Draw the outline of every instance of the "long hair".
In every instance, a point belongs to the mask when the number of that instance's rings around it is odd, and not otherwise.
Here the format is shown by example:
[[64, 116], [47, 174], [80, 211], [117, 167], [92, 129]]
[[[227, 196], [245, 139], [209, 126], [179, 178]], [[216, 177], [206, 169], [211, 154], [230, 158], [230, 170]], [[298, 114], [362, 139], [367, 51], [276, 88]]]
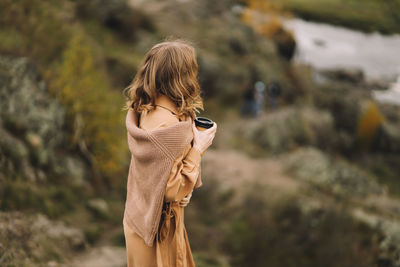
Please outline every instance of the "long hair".
[[124, 91], [127, 101], [124, 109], [132, 109], [138, 113], [146, 113], [155, 108], [155, 100], [160, 93], [170, 98], [178, 106], [178, 115], [190, 115], [193, 119], [196, 117], [195, 112], [199, 112], [199, 109], [204, 110], [198, 78], [198, 66], [194, 47], [187, 41], [178, 39], [176, 40], [162, 42], [155, 45], [148, 51], [140, 68], [132, 82]]

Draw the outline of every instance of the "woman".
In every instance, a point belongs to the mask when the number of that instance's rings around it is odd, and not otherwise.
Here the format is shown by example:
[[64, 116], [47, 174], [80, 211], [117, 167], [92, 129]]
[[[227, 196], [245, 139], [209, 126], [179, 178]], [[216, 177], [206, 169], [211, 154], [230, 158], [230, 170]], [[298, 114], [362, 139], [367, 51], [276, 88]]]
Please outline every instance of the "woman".
[[202, 154], [211, 144], [215, 135], [217, 127], [216, 122], [212, 128], [200, 132], [195, 126], [194, 121], [199, 108], [203, 109], [203, 105], [197, 78], [198, 67], [194, 48], [187, 42], [180, 40], [162, 42], [156, 45], [146, 54], [145, 59], [133, 82], [126, 90], [128, 98], [127, 107], [129, 108], [126, 120], [129, 148], [132, 154], [127, 185], [127, 196], [123, 223], [126, 243], [128, 267], [144, 267], [195, 266], [192, 255], [184, 223], [184, 208], [189, 202], [193, 189], [202, 186], [200, 163]]

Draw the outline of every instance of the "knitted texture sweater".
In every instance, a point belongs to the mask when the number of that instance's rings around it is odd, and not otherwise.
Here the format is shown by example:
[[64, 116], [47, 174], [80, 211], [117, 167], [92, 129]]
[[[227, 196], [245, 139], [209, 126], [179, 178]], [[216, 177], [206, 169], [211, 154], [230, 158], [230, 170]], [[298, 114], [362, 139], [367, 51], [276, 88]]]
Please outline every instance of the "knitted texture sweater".
[[161, 217], [161, 213], [166, 186], [171, 169], [176, 158], [183, 153], [186, 147], [190, 144], [193, 139], [192, 124], [192, 119], [181, 121], [169, 126], [148, 131], [138, 127], [138, 115], [133, 109], [129, 109], [126, 118], [126, 123], [128, 143], [129, 149], [131, 153], [131, 159], [128, 176], [127, 189], [127, 194], [124, 215], [124, 219], [128, 225], [141, 237], [148, 246], [153, 246], [155, 237]]

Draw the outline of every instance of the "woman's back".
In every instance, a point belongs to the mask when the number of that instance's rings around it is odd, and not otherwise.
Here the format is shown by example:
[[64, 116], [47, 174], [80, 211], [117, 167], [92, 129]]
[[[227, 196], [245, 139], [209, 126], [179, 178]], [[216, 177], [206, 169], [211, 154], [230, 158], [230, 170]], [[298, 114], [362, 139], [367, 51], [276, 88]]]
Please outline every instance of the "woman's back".
[[128, 111], [126, 122], [128, 133], [128, 146], [132, 154], [130, 167], [128, 173], [127, 193], [124, 217], [124, 225], [129, 267], [166, 266], [189, 267], [194, 265], [183, 220], [183, 211], [189, 200], [193, 189], [201, 186], [200, 162], [202, 153], [211, 145], [216, 129], [216, 124], [209, 130], [199, 131], [195, 126], [194, 119], [199, 109], [204, 110], [198, 78], [198, 66], [194, 47], [185, 41], [177, 40], [163, 42], [155, 45], [147, 52], [143, 62], [130, 85], [124, 92], [128, 98], [126, 105]]
[[[128, 226], [124, 224], [125, 235], [127, 248], [128, 266], [132, 267], [141, 266], [194, 266], [194, 263], [184, 223], [184, 207], [179, 206], [179, 202], [185, 196], [191, 193], [196, 185], [201, 186], [200, 169], [200, 162], [201, 158], [200, 154], [197, 150], [193, 149], [190, 143], [181, 155], [175, 160], [171, 170], [165, 190], [164, 202], [169, 204], [163, 207], [162, 216], [156, 238], [156, 243], [154, 247], [150, 247], [146, 246], [141, 238]], [[167, 127], [175, 124], [182, 120], [190, 119], [189, 116], [177, 116], [178, 111], [174, 103], [165, 96], [162, 95], [155, 100], [156, 104], [155, 108], [145, 114], [141, 114], [138, 123], [139, 128], [150, 131], [158, 128]]]

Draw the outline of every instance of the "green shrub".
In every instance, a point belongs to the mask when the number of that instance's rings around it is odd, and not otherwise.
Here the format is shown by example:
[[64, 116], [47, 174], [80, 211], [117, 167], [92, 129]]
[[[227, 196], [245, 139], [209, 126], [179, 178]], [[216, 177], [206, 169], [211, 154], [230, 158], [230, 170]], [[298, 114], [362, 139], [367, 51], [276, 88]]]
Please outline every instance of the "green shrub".
[[380, 194], [384, 192], [377, 182], [376, 178], [368, 172], [354, 164], [350, 163], [345, 160], [328, 155], [317, 149], [309, 147], [305, 148], [301, 148], [287, 156], [287, 157], [284, 161], [284, 167], [292, 176], [310, 183], [317, 188], [342, 196], [365, 196], [369, 194]]
[[286, 108], [267, 115], [256, 120], [247, 122], [245, 126], [241, 125], [235, 129], [236, 136], [252, 142], [256, 145], [265, 150], [267, 153], [276, 154], [295, 148], [302, 145], [310, 145], [325, 148], [331, 148], [335, 142], [336, 138], [334, 129], [332, 116], [326, 112], [322, 112], [309, 108]]
[[[69, 38], [70, 30], [68, 24], [61, 18], [63, 14], [58, 4], [53, 1], [43, 0], [5, 0], [0, 2], [0, 24], [2, 27], [0, 30], [3, 41], [0, 44], [0, 51], [20, 55], [28, 55], [36, 61], [43, 67], [50, 63], [61, 54]], [[59, 3], [68, 10], [68, 5], [63, 5], [66, 3]], [[6, 36], [5, 33], [13, 33]]]
[[[238, 199], [234, 191], [226, 191], [221, 183], [214, 179], [210, 179], [193, 196], [191, 202], [192, 207], [186, 211], [185, 221], [192, 248], [204, 266], [224, 265], [224, 258], [228, 262], [226, 266], [276, 266], [317, 267], [321, 266], [332, 267], [340, 265], [345, 267], [358, 266], [375, 266], [379, 254], [378, 241], [381, 235], [376, 230], [352, 218], [346, 208], [337, 208], [326, 205], [321, 208], [302, 209], [301, 204], [302, 200], [295, 197], [277, 194], [260, 184], [254, 184], [239, 190], [244, 190], [243, 198]], [[199, 255], [209, 255], [208, 259]]]
[[104, 227], [102, 225], [98, 224], [90, 224], [92, 225], [88, 225], [84, 230], [85, 239], [91, 244], [94, 244], [100, 238], [104, 231]]
[[297, 15], [308, 20], [319, 21], [332, 24], [344, 26], [357, 29], [368, 32], [378, 31], [384, 33], [398, 33], [399, 29], [398, 25], [400, 21], [400, 2], [395, 0], [384, 1], [376, 0], [361, 1], [359, 0], [286, 0], [280, 1], [274, 0], [273, 3], [279, 3], [282, 7], [291, 11]]
[[82, 193], [71, 187], [61, 187], [53, 185], [48, 185], [44, 186], [17, 179], [18, 180], [10, 180], [6, 179], [0, 187], [0, 206], [1, 210], [23, 210], [27, 211], [40, 212], [45, 214], [52, 218], [56, 218], [70, 212], [74, 211], [76, 205], [79, 201], [81, 199]]
[[[91, 40], [86, 33], [82, 22], [68, 23], [76, 18], [74, 9], [78, 3], [69, 1], [29, 0], [5, 1], [0, 2], [0, 24], [4, 27], [0, 28], [0, 52], [10, 54], [28, 56], [37, 65], [45, 81], [50, 83], [49, 89], [67, 109], [67, 130], [71, 139], [67, 142], [71, 145], [65, 148], [74, 149], [79, 148], [91, 163], [95, 172], [99, 170], [101, 174], [109, 178], [105, 181], [111, 186], [123, 181], [118, 179], [111, 179], [111, 176], [121, 176], [126, 167], [127, 157], [127, 151], [124, 124], [124, 113], [121, 109], [124, 100], [118, 89], [114, 90], [112, 85], [108, 79], [108, 75], [103, 56], [105, 48]], [[122, 48], [121, 42], [116, 41], [113, 47]], [[105, 32], [105, 28], [100, 26], [98, 30]], [[97, 183], [105, 182], [97, 179]], [[93, 175], [94, 178], [101, 175]], [[113, 40], [118, 39], [112, 36]]]
[[298, 207], [299, 200], [294, 198], [282, 199], [276, 202], [267, 201], [262, 191], [255, 188], [243, 202], [242, 206], [238, 209], [230, 223], [224, 245], [231, 258], [231, 266], [287, 266], [305, 267], [330, 266], [374, 266], [377, 257], [378, 247], [373, 229], [352, 219], [345, 210], [336, 210], [328, 208], [315, 210], [305, 213]]
[[[121, 162], [125, 162], [127, 153], [125, 133], [124, 117], [125, 113], [120, 109], [123, 105], [123, 97], [116, 91], [110, 90], [110, 85], [103, 68], [96, 60], [90, 45], [82, 36], [76, 36], [69, 44], [68, 48], [65, 52], [61, 63], [56, 70], [52, 84], [51, 90], [67, 109], [67, 124], [70, 130], [71, 145], [82, 145], [78, 142], [84, 142], [90, 152], [93, 156], [94, 162], [105, 176], [109, 178], [114, 174], [121, 172], [124, 166]], [[121, 182], [108, 180], [110, 184]]]
[[75, 9], [78, 16], [83, 19], [92, 18], [99, 21], [104, 26], [116, 32], [120, 38], [126, 41], [134, 41], [136, 37], [136, 32], [142, 29], [153, 31], [155, 30], [155, 26], [151, 18], [139, 10], [132, 8], [127, 0], [99, 0], [91, 1], [81, 0], [77, 1]]

